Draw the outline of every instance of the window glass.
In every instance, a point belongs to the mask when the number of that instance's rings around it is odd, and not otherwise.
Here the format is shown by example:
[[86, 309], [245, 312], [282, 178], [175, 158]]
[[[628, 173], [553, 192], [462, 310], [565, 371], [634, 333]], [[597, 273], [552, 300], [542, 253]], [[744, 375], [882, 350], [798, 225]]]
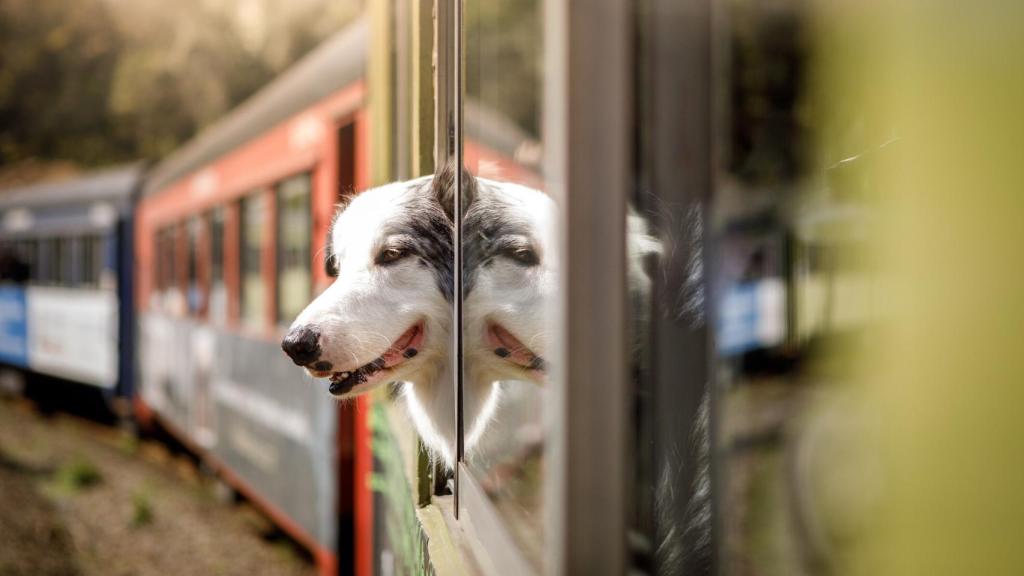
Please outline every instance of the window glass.
[[555, 316], [548, 311], [558, 282], [553, 223], [557, 220], [554, 203], [543, 192], [540, 130], [542, 90], [540, 67], [544, 43], [540, 0], [468, 0], [464, 8], [465, 94], [463, 107], [465, 167], [478, 179], [463, 220], [464, 434], [465, 460], [473, 478], [494, 506], [525, 559], [539, 571], [544, 549], [544, 399], [550, 348], [557, 340], [550, 323]]
[[692, 3], [685, 15], [675, 1], [651, 0], [634, 2], [635, 42], [633, 56], [633, 188], [628, 195], [625, 217], [629, 327], [628, 351], [632, 451], [629, 528], [630, 555], [634, 573], [663, 574], [711, 574], [712, 542], [709, 397], [708, 388], [708, 334], [705, 316], [704, 227], [710, 169], [710, 130], [708, 21], [701, 18], [700, 2]]
[[56, 241], [54, 271], [54, 283], [63, 286], [70, 286], [73, 281], [73, 268], [74, 264], [73, 251], [73, 244], [71, 238], [58, 238]]
[[[852, 375], [845, 352], [867, 341], [871, 307], [871, 274], [862, 254], [870, 234], [878, 166], [891, 162], [899, 145], [898, 130], [875, 123], [845, 86], [814, 83], [852, 71], [841, 67], [813, 69], [831, 55], [817, 51], [812, 38], [827, 38], [813, 30], [812, 4], [788, 1], [771, 3], [735, 2], [728, 4], [715, 35], [716, 46], [729, 55], [713, 88], [725, 117], [714, 133], [722, 148], [710, 216], [714, 267], [711, 283], [715, 348], [714, 365], [717, 485], [721, 528], [720, 567], [723, 573], [830, 574], [864, 530], [873, 528], [869, 507], [879, 481], [872, 459], [856, 441], [871, 437], [851, 392]], [[857, 59], [847, 45], [847, 65]]]
[[26, 250], [25, 241], [5, 241], [0, 249], [0, 281], [4, 281], [22, 283], [28, 280], [30, 271], [30, 261], [27, 257]]
[[20, 261], [24, 264], [25, 268], [23, 271], [25, 280], [34, 279], [37, 272], [37, 249], [35, 240], [23, 240], [18, 243], [18, 252]]
[[156, 277], [155, 284], [158, 292], [162, 292], [166, 289], [168, 282], [168, 269], [169, 263], [166, 257], [166, 229], [160, 229], [156, 231], [155, 244], [155, 273]]
[[209, 317], [211, 321], [220, 324], [225, 322], [227, 315], [227, 293], [224, 272], [224, 241], [225, 219], [225, 208], [217, 207], [208, 214], [207, 230], [209, 235], [210, 259], [209, 304]]
[[278, 323], [286, 325], [291, 323], [309, 301], [312, 289], [311, 252], [311, 232], [310, 181], [309, 175], [303, 174], [280, 183], [278, 188], [277, 265], [278, 269], [277, 314]]
[[37, 246], [37, 258], [38, 266], [33, 279], [41, 284], [47, 284], [51, 282], [52, 275], [53, 257], [53, 240], [48, 238], [43, 238], [38, 241]]
[[205, 291], [200, 272], [200, 254], [203, 229], [203, 221], [198, 217], [194, 217], [189, 220], [185, 230], [187, 247], [187, 276], [186, 295], [188, 311], [190, 315], [199, 315], [205, 311]]
[[80, 246], [79, 251], [81, 262], [79, 269], [80, 276], [79, 280], [82, 285], [92, 287], [98, 285], [99, 279], [100, 269], [102, 265], [101, 238], [94, 236], [84, 236], [79, 241]]
[[258, 328], [263, 326], [266, 312], [266, 292], [262, 269], [262, 262], [265, 228], [266, 199], [262, 193], [256, 193], [242, 199], [240, 205], [240, 216], [241, 222], [240, 231], [241, 321], [249, 327]]
[[176, 241], [177, 226], [169, 225], [158, 231], [156, 240], [157, 276], [158, 293], [157, 298], [157, 305], [160, 310], [166, 313], [177, 313], [182, 310], [179, 306], [181, 293], [178, 283], [178, 265]]

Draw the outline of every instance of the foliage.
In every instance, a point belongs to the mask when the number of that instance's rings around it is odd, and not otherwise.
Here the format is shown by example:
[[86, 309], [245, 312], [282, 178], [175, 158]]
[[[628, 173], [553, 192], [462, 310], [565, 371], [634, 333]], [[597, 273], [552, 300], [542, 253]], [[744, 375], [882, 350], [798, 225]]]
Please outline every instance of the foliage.
[[501, 2], [466, 2], [466, 94], [488, 109], [504, 116], [536, 138], [540, 133], [540, 105], [543, 87], [541, 77], [542, 55], [542, 37], [541, 2], [537, 0], [510, 0]]
[[297, 0], [286, 3], [269, 0], [177, 0], [173, 2], [150, 0], [6, 0], [0, 4], [0, 168], [31, 159], [60, 159], [90, 166], [165, 155], [258, 89], [329, 35], [339, 30], [359, 10], [359, 1]]

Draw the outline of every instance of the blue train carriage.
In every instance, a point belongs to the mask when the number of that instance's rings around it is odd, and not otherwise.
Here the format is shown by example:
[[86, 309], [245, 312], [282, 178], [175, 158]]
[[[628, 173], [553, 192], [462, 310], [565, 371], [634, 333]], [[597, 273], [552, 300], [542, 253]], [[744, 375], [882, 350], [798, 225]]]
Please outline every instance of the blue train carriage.
[[145, 172], [142, 163], [92, 172], [70, 180], [0, 190], [0, 362], [21, 377], [39, 374], [98, 388], [107, 404], [121, 414], [128, 403], [117, 402], [133, 394], [133, 230], [134, 202]]

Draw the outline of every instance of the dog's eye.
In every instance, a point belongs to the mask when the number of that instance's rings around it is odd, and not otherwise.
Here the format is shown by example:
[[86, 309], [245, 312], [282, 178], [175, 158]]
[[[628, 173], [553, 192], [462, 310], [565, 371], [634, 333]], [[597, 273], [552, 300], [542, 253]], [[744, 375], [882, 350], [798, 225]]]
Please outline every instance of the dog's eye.
[[339, 275], [339, 270], [338, 265], [335, 258], [329, 253], [325, 258], [324, 262], [325, 270], [328, 277], [335, 278]]
[[384, 249], [379, 252], [374, 262], [379, 265], [385, 265], [390, 264], [402, 259], [407, 255], [407, 251], [399, 248], [391, 247]]
[[539, 264], [539, 258], [533, 249], [526, 247], [519, 247], [508, 251], [507, 253], [508, 257], [525, 266], [535, 266]]

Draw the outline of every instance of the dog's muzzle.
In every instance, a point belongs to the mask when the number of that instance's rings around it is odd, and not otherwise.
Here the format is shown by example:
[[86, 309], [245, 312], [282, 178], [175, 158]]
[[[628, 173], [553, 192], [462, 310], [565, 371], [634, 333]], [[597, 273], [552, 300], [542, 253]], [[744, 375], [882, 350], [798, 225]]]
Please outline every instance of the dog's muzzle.
[[307, 325], [303, 325], [291, 329], [282, 342], [281, 347], [297, 366], [305, 366], [315, 362], [321, 354], [321, 348], [319, 342], [319, 331]]

